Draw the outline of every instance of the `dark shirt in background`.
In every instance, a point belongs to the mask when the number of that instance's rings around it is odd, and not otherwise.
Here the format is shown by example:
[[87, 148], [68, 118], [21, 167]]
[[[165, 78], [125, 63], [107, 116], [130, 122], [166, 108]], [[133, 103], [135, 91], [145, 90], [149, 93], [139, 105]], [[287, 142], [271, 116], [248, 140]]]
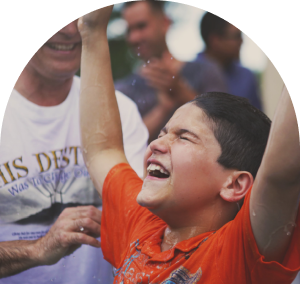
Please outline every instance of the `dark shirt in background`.
[[[228, 89], [228, 91], [230, 94], [246, 98], [249, 100], [252, 105], [261, 110], [262, 110], [262, 107], [260, 99], [260, 93], [256, 78], [254, 74], [248, 69], [240, 65], [238, 61], [233, 63], [225, 69], [223, 71]], [[196, 62], [202, 63], [207, 62], [211, 62], [212, 60], [207, 58], [203, 52], [197, 55]]]

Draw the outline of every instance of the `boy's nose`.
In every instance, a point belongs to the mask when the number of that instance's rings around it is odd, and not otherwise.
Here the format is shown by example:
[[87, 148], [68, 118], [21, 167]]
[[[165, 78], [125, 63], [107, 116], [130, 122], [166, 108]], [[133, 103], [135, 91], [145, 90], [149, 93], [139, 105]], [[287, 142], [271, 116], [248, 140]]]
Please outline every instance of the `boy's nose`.
[[164, 135], [164, 136], [152, 141], [150, 144], [150, 148], [153, 154], [154, 153], [164, 153], [168, 152], [168, 138], [166, 136], [168, 135]]

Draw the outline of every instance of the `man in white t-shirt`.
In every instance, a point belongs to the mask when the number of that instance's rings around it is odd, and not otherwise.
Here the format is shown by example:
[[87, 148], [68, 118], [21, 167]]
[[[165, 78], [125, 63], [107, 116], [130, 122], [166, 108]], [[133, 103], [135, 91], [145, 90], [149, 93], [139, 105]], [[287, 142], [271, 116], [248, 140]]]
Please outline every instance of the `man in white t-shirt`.
[[[3, 122], [0, 149], [0, 279], [0, 283], [81, 283], [111, 283], [113, 279], [111, 267], [104, 261], [100, 247], [99, 236], [101, 217], [101, 202], [95, 190], [83, 161], [80, 146], [79, 119], [79, 105], [80, 79], [74, 75], [80, 67], [81, 41], [76, 20], [65, 27], [47, 41], [32, 58], [21, 74], [10, 97]], [[143, 170], [143, 156], [148, 138], [148, 132], [143, 124], [135, 104], [121, 93], [116, 93], [122, 122], [124, 148], [128, 160], [141, 177]]]

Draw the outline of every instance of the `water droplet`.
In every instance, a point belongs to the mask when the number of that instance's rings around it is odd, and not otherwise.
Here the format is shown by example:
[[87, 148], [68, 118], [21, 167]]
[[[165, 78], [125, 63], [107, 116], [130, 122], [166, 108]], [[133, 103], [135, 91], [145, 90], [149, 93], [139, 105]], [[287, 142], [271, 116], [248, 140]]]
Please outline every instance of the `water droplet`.
[[169, 90], [172, 91], [172, 89]]
[[83, 149], [84, 153], [87, 153], [87, 149], [83, 148], [85, 149]]
[[290, 236], [291, 234], [291, 232], [287, 232], [287, 235]]
[[174, 79], [175, 77], [176, 76], [171, 77]]
[[80, 231], [83, 232], [84, 231], [84, 227], [80, 226]]
[[255, 216], [256, 216], [256, 213], [253, 211], [252, 215]]
[[173, 57], [171, 57], [171, 60], [173, 60]]
[[133, 87], [135, 85], [136, 81], [137, 80], [133, 80], [132, 85]]
[[150, 61], [150, 60], [148, 60], [147, 62], [149, 65]]
[[140, 56], [140, 53], [138, 53], [137, 56]]

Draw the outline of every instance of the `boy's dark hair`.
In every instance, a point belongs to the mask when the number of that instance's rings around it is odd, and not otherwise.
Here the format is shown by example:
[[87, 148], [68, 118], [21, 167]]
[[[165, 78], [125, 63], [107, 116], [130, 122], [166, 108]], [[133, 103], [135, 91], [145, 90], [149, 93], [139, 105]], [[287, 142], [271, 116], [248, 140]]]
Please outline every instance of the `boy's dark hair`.
[[218, 163], [227, 168], [250, 172], [255, 178], [263, 156], [266, 146], [270, 129], [271, 121], [266, 115], [249, 103], [247, 99], [220, 92], [208, 92], [200, 95], [190, 102], [201, 108], [212, 123], [212, 128], [215, 136], [221, 147], [222, 153], [218, 159]]
[[220, 36], [224, 35], [226, 27], [230, 24], [229, 23], [223, 19], [209, 12], [206, 12], [201, 21], [200, 26], [201, 35], [206, 45], [208, 45], [208, 40], [210, 35], [215, 34], [219, 35]]
[[123, 10], [139, 2], [147, 2], [150, 6], [154, 12], [164, 13], [164, 1], [148, 0], [145, 0], [141, 1], [133, 1], [125, 2], [123, 6]]

